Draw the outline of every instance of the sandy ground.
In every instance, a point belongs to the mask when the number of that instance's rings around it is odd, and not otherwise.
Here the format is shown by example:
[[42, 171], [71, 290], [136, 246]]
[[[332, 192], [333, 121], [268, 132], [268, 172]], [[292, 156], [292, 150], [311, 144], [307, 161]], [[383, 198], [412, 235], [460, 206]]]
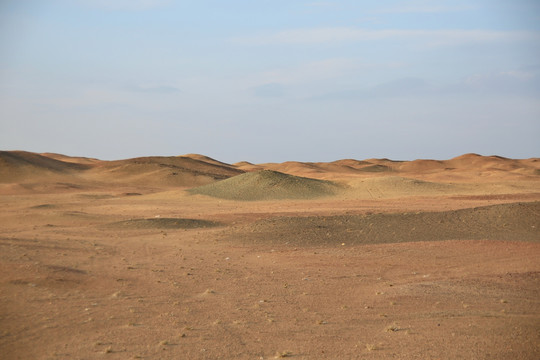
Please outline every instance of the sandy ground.
[[[138, 183], [104, 185], [105, 181], [91, 186], [81, 179], [81, 186], [60, 186], [57, 180], [21, 191], [20, 183], [4, 183], [0, 200], [0, 358], [5, 359], [269, 359], [278, 358], [321, 359], [540, 359], [540, 183], [533, 177], [504, 173], [480, 177], [470, 173], [442, 177], [434, 173], [419, 173], [414, 178], [439, 184], [417, 194], [390, 174], [384, 182], [376, 182], [379, 193], [372, 192], [374, 175], [346, 175], [328, 172], [318, 178], [333, 178], [356, 186], [345, 195], [307, 200], [237, 201], [194, 195], [171, 186], [153, 187]], [[495, 217], [486, 224], [479, 220], [487, 212]], [[205, 220], [181, 223], [178, 219]], [[357, 185], [367, 180], [371, 187]]]

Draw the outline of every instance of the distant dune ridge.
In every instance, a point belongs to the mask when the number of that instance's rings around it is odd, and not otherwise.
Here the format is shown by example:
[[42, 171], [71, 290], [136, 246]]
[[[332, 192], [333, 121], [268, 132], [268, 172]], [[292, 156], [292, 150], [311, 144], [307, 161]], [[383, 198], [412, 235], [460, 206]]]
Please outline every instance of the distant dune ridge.
[[184, 157], [144, 157], [125, 160], [101, 162], [94, 165], [92, 171], [96, 174], [105, 178], [109, 181], [116, 181], [153, 184], [164, 186], [181, 186], [188, 187], [200, 185], [223, 179], [243, 173], [243, 171], [228, 165], [212, 161], [202, 160], [186, 156]]
[[[320, 162], [303, 162], [289, 161], [281, 163], [269, 163], [257, 165], [259, 169], [270, 169], [276, 171], [293, 174], [313, 174], [336, 173], [349, 174], [367, 172], [377, 172], [392, 171], [393, 169], [387, 165], [374, 163], [366, 161], [362, 161], [347, 159], [349, 160], [340, 160], [328, 163]], [[250, 166], [243, 165], [242, 168], [249, 171]]]
[[113, 161], [106, 161], [47, 153], [39, 154], [21, 151], [1, 151], [0, 156], [0, 184], [15, 183], [26, 184], [26, 188], [31, 187], [32, 183], [42, 183], [48, 181], [53, 181], [73, 182], [83, 184], [116, 183], [155, 186], [169, 186], [190, 187], [206, 184], [243, 173], [243, 171], [230, 165], [219, 162], [207, 157], [190, 155], [175, 157], [145, 157]]
[[43, 153], [39, 155], [41, 155], [50, 158], [66, 162], [82, 164], [91, 164], [96, 163], [102, 161], [100, 160], [95, 158], [79, 157], [73, 157], [55, 153]]
[[352, 196], [371, 198], [393, 197], [405, 194], [414, 195], [464, 189], [456, 184], [472, 180], [489, 182], [521, 180], [530, 181], [540, 181], [540, 158], [515, 160], [497, 156], [483, 156], [476, 154], [466, 154], [447, 160], [431, 160], [397, 161], [386, 159], [370, 159], [364, 160], [346, 159], [329, 162], [307, 162], [289, 161], [281, 163], [254, 164], [244, 161], [233, 164], [228, 164], [200, 154], [190, 154], [178, 156], [153, 156], [111, 161], [49, 153], [40, 154], [22, 151], [0, 151], [0, 192], [42, 192], [119, 185], [146, 186], [150, 188], [187, 188], [191, 194], [201, 194], [219, 198], [240, 200], [309, 199], [346, 193]]

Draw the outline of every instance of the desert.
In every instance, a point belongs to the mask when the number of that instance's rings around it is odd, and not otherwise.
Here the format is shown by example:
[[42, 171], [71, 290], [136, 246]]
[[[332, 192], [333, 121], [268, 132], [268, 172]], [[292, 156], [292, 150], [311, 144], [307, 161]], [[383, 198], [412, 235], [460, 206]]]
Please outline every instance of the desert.
[[516, 359], [540, 359], [540, 158], [518, 159], [467, 154], [446, 160], [343, 159], [331, 162], [227, 163], [202, 155], [154, 156], [111, 161], [49, 153], [0, 151], [0, 354], [2, 359]]

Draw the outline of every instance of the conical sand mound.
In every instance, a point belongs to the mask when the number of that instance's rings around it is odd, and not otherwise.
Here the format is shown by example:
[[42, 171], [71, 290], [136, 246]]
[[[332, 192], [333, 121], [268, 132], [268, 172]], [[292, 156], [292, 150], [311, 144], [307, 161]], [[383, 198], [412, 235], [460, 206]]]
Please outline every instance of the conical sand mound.
[[211, 184], [195, 188], [188, 190], [193, 194], [201, 194], [224, 199], [249, 201], [258, 200], [295, 199], [309, 199], [326, 196], [330, 196], [336, 194], [340, 187], [332, 182], [289, 175], [270, 170], [262, 170], [255, 172], [247, 173]]

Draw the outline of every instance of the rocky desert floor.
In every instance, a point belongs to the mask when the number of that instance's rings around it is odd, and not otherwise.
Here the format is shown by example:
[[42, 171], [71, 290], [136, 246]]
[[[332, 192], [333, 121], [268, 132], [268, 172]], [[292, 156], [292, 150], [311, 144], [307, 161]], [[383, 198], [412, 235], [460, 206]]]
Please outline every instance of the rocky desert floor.
[[198, 155], [164, 158], [144, 158], [110, 162], [52, 154], [1, 152], [0, 165], [0, 358], [5, 359], [434, 359], [539, 359], [540, 355], [540, 159], [517, 160], [469, 154], [446, 161], [425, 160], [397, 162], [385, 159], [343, 160], [331, 163], [227, 164]]

